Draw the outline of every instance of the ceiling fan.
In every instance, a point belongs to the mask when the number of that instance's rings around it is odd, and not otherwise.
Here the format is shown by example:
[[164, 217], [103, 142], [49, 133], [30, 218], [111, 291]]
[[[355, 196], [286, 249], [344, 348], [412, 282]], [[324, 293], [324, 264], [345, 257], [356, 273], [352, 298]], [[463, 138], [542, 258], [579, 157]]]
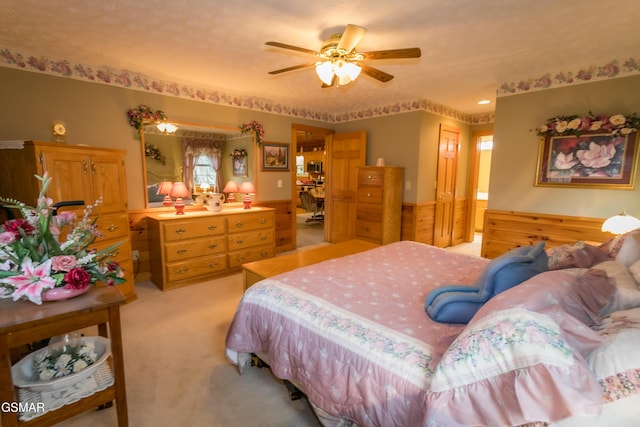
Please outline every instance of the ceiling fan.
[[267, 41], [266, 45], [297, 51], [317, 57], [317, 61], [270, 71], [269, 74], [278, 74], [299, 69], [315, 66], [317, 75], [323, 83], [321, 87], [341, 86], [349, 83], [357, 78], [361, 72], [382, 82], [388, 82], [394, 77], [385, 72], [365, 64], [364, 61], [380, 59], [395, 59], [418, 58], [422, 55], [420, 48], [409, 48], [385, 50], [358, 53], [355, 48], [362, 38], [367, 29], [349, 23], [342, 34], [333, 34], [328, 40], [323, 43], [319, 52], [304, 48], [273, 41]]

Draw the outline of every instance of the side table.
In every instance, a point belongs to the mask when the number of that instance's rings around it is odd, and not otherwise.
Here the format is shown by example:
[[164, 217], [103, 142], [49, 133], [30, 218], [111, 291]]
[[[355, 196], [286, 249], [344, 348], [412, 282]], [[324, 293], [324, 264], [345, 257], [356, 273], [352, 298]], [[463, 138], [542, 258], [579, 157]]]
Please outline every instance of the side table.
[[111, 339], [111, 360], [114, 378], [114, 384], [83, 399], [48, 412], [28, 421], [19, 420], [18, 413], [2, 411], [0, 420], [3, 427], [26, 426], [48, 426], [102, 405], [108, 405], [115, 400], [117, 413], [118, 425], [122, 427], [128, 426], [128, 421], [120, 315], [120, 306], [127, 301], [116, 287], [96, 287], [84, 294], [71, 300], [43, 303], [39, 306], [27, 301], [0, 300], [0, 403], [9, 402], [17, 402], [17, 391], [13, 384], [11, 369], [12, 364], [11, 349], [55, 336], [91, 326], [97, 325], [99, 335]]

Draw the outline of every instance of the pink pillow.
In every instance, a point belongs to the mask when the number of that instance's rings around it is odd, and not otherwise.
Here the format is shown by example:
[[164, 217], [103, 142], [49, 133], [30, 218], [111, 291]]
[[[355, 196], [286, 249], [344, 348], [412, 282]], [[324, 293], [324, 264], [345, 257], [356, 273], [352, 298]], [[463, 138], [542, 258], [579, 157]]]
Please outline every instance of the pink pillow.
[[570, 268], [588, 268], [598, 263], [609, 259], [609, 255], [597, 246], [592, 245], [579, 241], [572, 245], [567, 244], [554, 247], [547, 250], [548, 260], [549, 264], [548, 266], [549, 270], [554, 270]]

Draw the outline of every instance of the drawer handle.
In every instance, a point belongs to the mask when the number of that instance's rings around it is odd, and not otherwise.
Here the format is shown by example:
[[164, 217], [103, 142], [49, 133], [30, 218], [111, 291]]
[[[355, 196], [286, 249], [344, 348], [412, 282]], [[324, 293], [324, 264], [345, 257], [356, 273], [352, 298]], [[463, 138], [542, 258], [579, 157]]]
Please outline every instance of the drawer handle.
[[243, 261], [244, 263], [245, 257], [243, 256], [238, 256], [237, 259], [237, 261], [242, 263]]
[[119, 227], [118, 226], [118, 225], [113, 224], [111, 225], [106, 229], [110, 232], [113, 232], [117, 231]]
[[270, 253], [268, 252], [264, 252], [264, 250], [261, 254], [261, 255], [263, 258], [268, 257], [269, 257]]
[[117, 257], [119, 254], [119, 250], [115, 250], [115, 251], [108, 253], [103, 254], [102, 256], [106, 258], [111, 257]]
[[180, 249], [175, 252], [180, 255], [182, 255], [187, 252], [187, 250], [183, 248]]
[[188, 268], [184, 267], [179, 268], [176, 272], [178, 274], [184, 274], [188, 272]]
[[267, 222], [266, 218], [260, 218], [259, 223], [261, 224], [265, 224]]
[[220, 264], [217, 262], [213, 262], [209, 264], [209, 268], [215, 268], [219, 266]]
[[211, 244], [208, 246], [210, 249], [214, 249], [218, 247], [218, 244]]
[[242, 239], [237, 239], [236, 242], [238, 244], [243, 244], [245, 241]]
[[236, 225], [237, 228], [239, 228], [243, 227], [244, 224], [241, 222], [237, 222]]
[[366, 232], [370, 232], [371, 231], [369, 227], [364, 227], [364, 231]]
[[179, 235], [184, 234], [187, 230], [180, 228], [176, 230], [175, 229], [175, 233]]
[[367, 194], [367, 197], [372, 197], [372, 195], [369, 191]]
[[260, 235], [260, 240], [261, 240], [263, 241], [268, 239], [268, 236], [263, 236], [265, 235], [261, 236]]
[[209, 225], [208, 228], [210, 231], [216, 230], [217, 228], [217, 226], [215, 225]]
[[373, 180], [373, 177], [370, 173], [367, 177], [367, 179], [371, 180], [372, 178]]

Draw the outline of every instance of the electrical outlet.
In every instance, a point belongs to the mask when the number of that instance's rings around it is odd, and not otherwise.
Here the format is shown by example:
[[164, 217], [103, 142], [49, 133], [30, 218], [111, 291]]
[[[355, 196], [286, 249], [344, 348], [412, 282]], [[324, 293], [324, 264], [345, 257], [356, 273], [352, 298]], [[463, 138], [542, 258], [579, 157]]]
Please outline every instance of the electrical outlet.
[[140, 257], [139, 250], [133, 250], [132, 252], [132, 256], [134, 261], [138, 261]]

